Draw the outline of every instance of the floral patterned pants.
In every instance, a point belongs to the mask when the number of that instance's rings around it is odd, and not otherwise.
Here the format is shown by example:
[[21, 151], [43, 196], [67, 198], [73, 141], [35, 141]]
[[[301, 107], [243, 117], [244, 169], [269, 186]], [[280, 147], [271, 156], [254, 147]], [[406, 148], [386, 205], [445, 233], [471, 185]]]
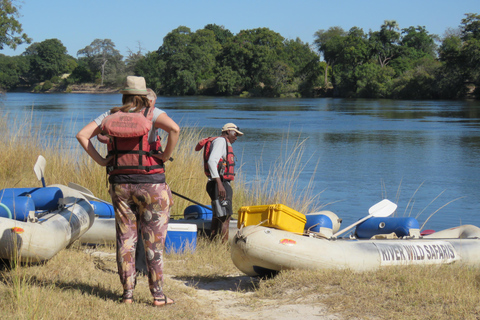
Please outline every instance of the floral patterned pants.
[[132, 299], [136, 281], [135, 253], [138, 237], [138, 230], [141, 230], [145, 250], [148, 273], [149, 288], [153, 298], [163, 298], [163, 252], [170, 213], [170, 208], [173, 203], [171, 191], [166, 183], [159, 184], [112, 184], [109, 191], [115, 211], [117, 247], [117, 261], [118, 271], [124, 292], [123, 299]]

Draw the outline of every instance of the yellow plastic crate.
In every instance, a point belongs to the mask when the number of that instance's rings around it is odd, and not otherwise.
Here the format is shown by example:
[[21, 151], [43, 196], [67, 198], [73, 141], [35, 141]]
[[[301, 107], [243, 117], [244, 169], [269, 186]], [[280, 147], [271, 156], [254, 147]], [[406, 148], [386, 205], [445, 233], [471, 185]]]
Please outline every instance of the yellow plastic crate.
[[298, 233], [303, 233], [306, 221], [306, 216], [282, 204], [274, 204], [272, 205], [244, 206], [240, 208], [238, 213], [239, 215], [237, 226], [239, 229], [243, 223], [244, 226], [255, 225], [259, 225], [288, 231]]

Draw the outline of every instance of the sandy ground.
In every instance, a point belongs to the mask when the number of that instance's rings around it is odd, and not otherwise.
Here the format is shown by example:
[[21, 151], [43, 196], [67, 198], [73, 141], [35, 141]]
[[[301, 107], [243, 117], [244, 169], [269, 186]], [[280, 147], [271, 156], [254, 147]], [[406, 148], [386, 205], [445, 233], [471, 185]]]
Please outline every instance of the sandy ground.
[[[260, 319], [265, 320], [286, 320], [297, 319], [308, 320], [313, 319], [336, 320], [342, 319], [342, 317], [328, 313], [326, 307], [317, 303], [313, 304], [306, 301], [285, 301], [261, 299], [256, 299], [252, 305], [245, 302], [252, 293], [247, 291], [238, 290], [244, 284], [251, 283], [250, 277], [246, 276], [232, 276], [218, 281], [198, 282], [194, 286], [197, 291], [199, 299], [203, 299], [205, 304], [210, 304], [214, 306], [218, 314], [218, 318], [228, 320]], [[186, 282], [185, 285], [190, 285]]]
[[[175, 281], [183, 285], [193, 288], [197, 291], [196, 299], [199, 304], [206, 305], [211, 305], [216, 310], [218, 319], [227, 320], [243, 320], [259, 318], [263, 320], [297, 320], [295, 319], [308, 320], [318, 319], [325, 320], [343, 320], [342, 316], [329, 313], [324, 305], [315, 302], [315, 297], [305, 297], [300, 300], [292, 301], [254, 298], [249, 300], [249, 296], [253, 296], [252, 288], [252, 281], [256, 280], [244, 275], [238, 274], [216, 280], [199, 278], [195, 279], [184, 279], [167, 275], [171, 281]], [[115, 259], [115, 253], [107, 253], [91, 250], [88, 253], [101, 259]], [[139, 282], [139, 285], [143, 280], [147, 286], [147, 280], [143, 277]]]

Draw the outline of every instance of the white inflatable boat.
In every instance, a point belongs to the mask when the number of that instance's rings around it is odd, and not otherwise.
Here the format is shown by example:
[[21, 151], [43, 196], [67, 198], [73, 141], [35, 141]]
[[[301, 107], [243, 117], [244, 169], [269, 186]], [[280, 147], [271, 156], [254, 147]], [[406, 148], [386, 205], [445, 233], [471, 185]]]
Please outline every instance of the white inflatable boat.
[[[89, 199], [94, 208], [95, 216], [95, 221], [93, 225], [80, 239], [81, 243], [86, 244], [110, 244], [115, 243], [116, 239], [115, 222], [115, 215], [113, 207], [110, 203], [99, 199], [88, 193], [83, 187], [85, 196]], [[173, 225], [180, 225], [176, 227], [181, 229], [181, 225], [195, 225], [198, 233], [209, 235], [210, 233], [212, 218], [212, 211], [197, 205], [190, 205], [184, 211], [184, 219], [175, 219], [171, 218], [169, 221], [169, 231], [173, 231], [176, 229]], [[229, 237], [231, 241], [237, 229], [237, 220], [232, 220], [230, 224]], [[79, 186], [74, 184], [68, 184], [75, 188], [79, 188]]]
[[94, 221], [94, 209], [88, 200], [79, 192], [64, 185], [52, 185], [41, 188], [11, 188], [0, 190], [0, 259], [15, 260], [19, 262], [35, 263], [45, 261], [50, 259], [61, 250], [67, 247], [82, 236], [92, 225]]
[[[305, 215], [282, 205], [275, 205], [244, 207], [240, 209], [239, 229], [232, 240], [231, 256], [234, 263], [241, 271], [250, 276], [261, 276], [273, 274], [281, 270], [290, 269], [349, 269], [355, 271], [366, 271], [391, 266], [461, 263], [474, 266], [480, 266], [480, 228], [472, 225], [465, 225], [437, 232], [430, 231], [421, 233], [418, 221], [412, 217], [388, 217], [396, 211], [397, 205], [385, 199], [370, 208], [368, 215], [339, 232], [341, 221], [332, 211], [323, 211]], [[356, 227], [353, 233], [347, 237], [338, 237], [354, 227]]]
[[238, 230], [232, 241], [231, 254], [232, 260], [239, 270], [250, 276], [262, 276], [288, 269], [348, 269], [356, 271], [374, 270], [383, 267], [400, 265], [462, 263], [473, 266], [480, 266], [480, 228], [472, 225], [466, 225], [433, 233], [425, 236], [390, 239], [380, 237], [371, 239], [346, 238], [330, 238], [318, 237], [314, 234], [304, 235], [262, 226], [248, 226]]

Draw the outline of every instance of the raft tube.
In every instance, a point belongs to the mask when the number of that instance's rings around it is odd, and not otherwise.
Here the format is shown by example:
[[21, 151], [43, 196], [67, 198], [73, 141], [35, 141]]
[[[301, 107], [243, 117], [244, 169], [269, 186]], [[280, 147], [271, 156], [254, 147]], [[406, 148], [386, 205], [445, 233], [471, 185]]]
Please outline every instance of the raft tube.
[[[55, 209], [43, 211], [28, 217], [26, 222], [0, 217], [0, 258], [19, 262], [34, 263], [42, 262], [50, 259], [61, 250], [69, 246], [78, 239], [92, 226], [94, 219], [94, 211], [92, 205], [77, 191], [62, 185], [53, 185], [46, 188], [35, 188], [36, 190], [29, 193], [38, 195], [46, 192], [58, 201], [54, 206], [51, 199], [39, 199], [40, 207], [50, 206]], [[20, 198], [25, 191], [10, 189], [2, 195], [9, 194]], [[61, 198], [56, 198], [59, 193], [63, 194]]]
[[396, 239], [353, 239], [347, 238], [329, 239], [305, 236], [281, 230], [257, 226], [248, 226], [238, 230], [232, 241], [231, 250], [231, 257], [233, 262], [239, 270], [250, 276], [262, 276], [289, 269], [308, 269], [312, 270], [323, 269], [349, 269], [355, 271], [370, 271], [385, 267], [396, 266], [460, 263], [472, 266], [480, 266], [480, 228], [469, 224], [420, 238]]

